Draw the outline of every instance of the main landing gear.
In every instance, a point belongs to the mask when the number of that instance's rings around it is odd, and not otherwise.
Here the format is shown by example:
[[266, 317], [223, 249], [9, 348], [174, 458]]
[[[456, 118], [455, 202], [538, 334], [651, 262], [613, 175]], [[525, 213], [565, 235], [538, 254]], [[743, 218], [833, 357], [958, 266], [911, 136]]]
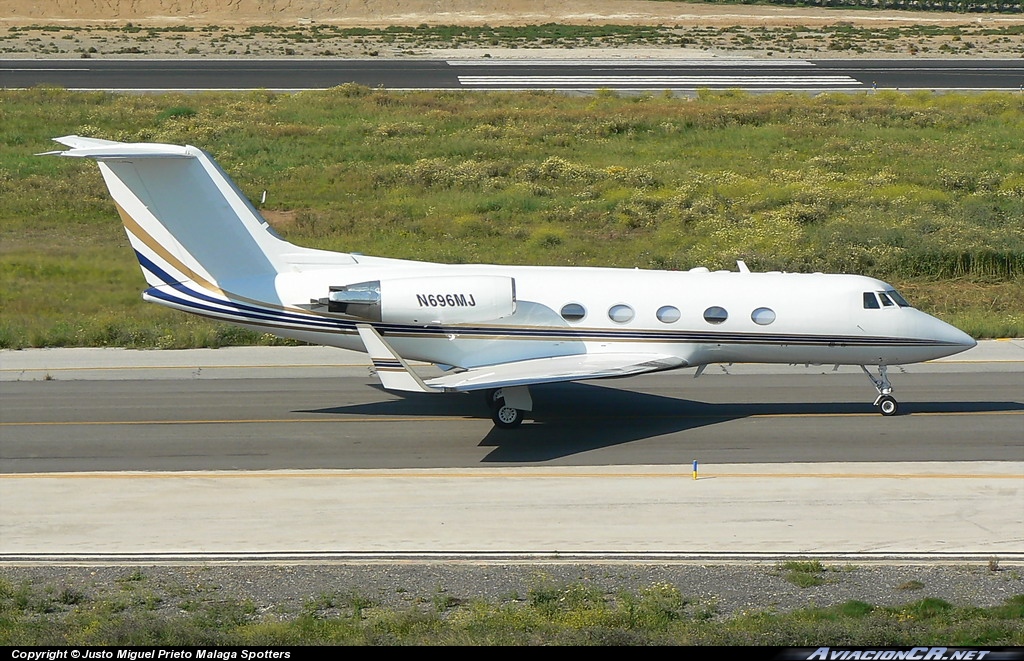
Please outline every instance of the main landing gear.
[[873, 376], [869, 371], [866, 366], [862, 365], [861, 368], [874, 385], [878, 393], [874, 405], [878, 407], [880, 412], [883, 416], [892, 416], [897, 414], [898, 410], [898, 402], [891, 394], [893, 390], [887, 376], [887, 365], [882, 364], [878, 366], [878, 377]]
[[525, 411], [516, 408], [506, 403], [503, 389], [498, 388], [485, 391], [486, 401], [492, 412], [492, 420], [497, 427], [504, 429], [511, 429], [517, 427], [523, 422], [525, 415]]

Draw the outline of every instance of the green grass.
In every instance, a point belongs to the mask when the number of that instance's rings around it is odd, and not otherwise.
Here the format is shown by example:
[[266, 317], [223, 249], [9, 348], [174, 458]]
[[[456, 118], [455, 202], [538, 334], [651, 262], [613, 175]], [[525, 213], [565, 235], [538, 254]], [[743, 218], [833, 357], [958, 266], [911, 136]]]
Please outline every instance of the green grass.
[[979, 337], [1024, 336], [1024, 156], [1014, 146], [1024, 132], [1024, 96], [1008, 93], [961, 94], [883, 93], [821, 95], [702, 92], [696, 100], [656, 94], [621, 98], [610, 92], [583, 99], [548, 93], [387, 92], [347, 84], [328, 91], [296, 93], [121, 95], [71, 92], [49, 88], [0, 92], [0, 347], [65, 346], [188, 347], [277, 342], [274, 338], [243, 332], [141, 302], [142, 277], [94, 163], [33, 156], [56, 147], [49, 138], [72, 133], [114, 139], [196, 144], [211, 152], [254, 202], [268, 190], [264, 212], [281, 233], [295, 244], [433, 261], [618, 266], [648, 268], [734, 268], [738, 258], [757, 270], [858, 272], [891, 281], [918, 306]]
[[355, 593], [325, 593], [311, 598], [295, 612], [259, 607], [250, 600], [228, 598], [201, 584], [184, 590], [183, 594], [160, 596], [142, 575], [123, 580], [121, 594], [94, 598], [73, 590], [0, 579], [0, 643], [6, 646], [217, 645], [546, 645], [569, 646], [620, 645], [756, 645], [761, 646], [886, 645], [1014, 646], [1024, 643], [1024, 595], [1010, 596], [1002, 605], [990, 608], [958, 607], [931, 596], [896, 606], [880, 606], [853, 600], [826, 607], [810, 607], [788, 612], [753, 610], [722, 616], [712, 604], [689, 598], [672, 585], [656, 584], [634, 590], [605, 591], [589, 583], [558, 583], [540, 580], [526, 593], [495, 600], [459, 599], [442, 592], [401, 608], [387, 607]]
[[782, 564], [780, 568], [785, 574], [786, 580], [799, 587], [804, 588], [816, 586], [824, 584], [827, 580], [825, 576], [826, 569], [824, 565], [818, 561], [789, 561]]

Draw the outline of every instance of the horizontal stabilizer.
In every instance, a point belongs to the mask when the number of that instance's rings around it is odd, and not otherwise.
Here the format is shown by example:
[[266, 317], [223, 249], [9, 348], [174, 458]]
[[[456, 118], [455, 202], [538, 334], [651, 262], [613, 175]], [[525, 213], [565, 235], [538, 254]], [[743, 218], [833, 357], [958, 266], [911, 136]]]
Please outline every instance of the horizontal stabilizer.
[[67, 157], [90, 158], [97, 160], [113, 160], [147, 158], [195, 158], [198, 150], [184, 146], [153, 143], [126, 143], [71, 135], [54, 139], [55, 141], [73, 148], [69, 150], [49, 152], [40, 155], [58, 155]]
[[55, 141], [75, 149], [119, 145], [124, 143], [116, 141], [97, 138], [93, 138], [74, 135], [52, 138]]

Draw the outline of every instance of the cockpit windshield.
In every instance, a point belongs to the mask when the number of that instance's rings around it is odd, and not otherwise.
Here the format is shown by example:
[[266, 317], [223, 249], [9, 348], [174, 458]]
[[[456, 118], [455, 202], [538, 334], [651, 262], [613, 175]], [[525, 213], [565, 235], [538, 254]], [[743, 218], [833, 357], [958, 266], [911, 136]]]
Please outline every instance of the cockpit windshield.
[[900, 307], [912, 307], [895, 289], [889, 289], [891, 290], [886, 290], [885, 294], [891, 299]]
[[882, 291], [863, 292], [863, 307], [866, 309], [874, 309], [898, 307], [905, 308], [913, 307], [894, 289], [889, 289]]

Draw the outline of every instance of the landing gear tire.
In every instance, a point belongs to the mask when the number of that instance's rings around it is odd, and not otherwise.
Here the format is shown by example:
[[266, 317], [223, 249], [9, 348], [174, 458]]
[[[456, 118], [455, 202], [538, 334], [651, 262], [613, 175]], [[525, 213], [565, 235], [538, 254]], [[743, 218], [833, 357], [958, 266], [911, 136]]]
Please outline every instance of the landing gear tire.
[[895, 398], [889, 395], [885, 395], [880, 397], [877, 404], [882, 415], [885, 416], [892, 416], [897, 414], [898, 410], [898, 404]]
[[501, 404], [493, 408], [492, 420], [497, 427], [504, 429], [509, 429], [517, 427], [523, 422], [524, 416], [524, 411], [505, 405], [503, 400]]
[[485, 391], [485, 400], [492, 412], [501, 407], [504, 406], [503, 390], [499, 388], [497, 389], [490, 389]]
[[879, 409], [880, 413], [884, 416], [893, 416], [897, 414], [898, 410], [898, 404], [895, 398], [890, 394], [893, 390], [892, 386], [887, 377], [887, 365], [883, 364], [878, 364], [878, 377], [873, 376], [867, 368], [867, 366], [862, 365], [861, 368], [872, 382], [878, 392], [878, 396], [874, 403]]

